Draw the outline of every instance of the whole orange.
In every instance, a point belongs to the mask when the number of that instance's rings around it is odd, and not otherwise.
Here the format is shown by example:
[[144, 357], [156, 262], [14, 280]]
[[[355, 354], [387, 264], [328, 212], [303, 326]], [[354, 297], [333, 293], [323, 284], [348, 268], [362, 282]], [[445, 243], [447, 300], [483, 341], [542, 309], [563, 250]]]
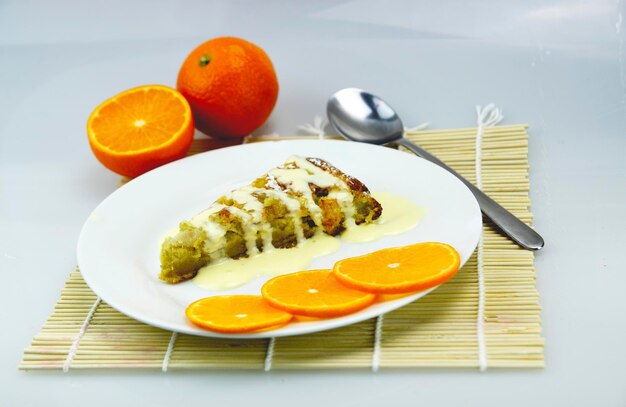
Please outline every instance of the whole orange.
[[244, 137], [262, 125], [273, 111], [278, 95], [278, 80], [271, 60], [261, 48], [243, 39], [232, 37], [220, 37], [208, 41], [200, 45], [189, 54], [180, 69], [177, 81], [177, 88], [189, 102], [193, 113], [196, 128], [206, 134], [216, 137]]

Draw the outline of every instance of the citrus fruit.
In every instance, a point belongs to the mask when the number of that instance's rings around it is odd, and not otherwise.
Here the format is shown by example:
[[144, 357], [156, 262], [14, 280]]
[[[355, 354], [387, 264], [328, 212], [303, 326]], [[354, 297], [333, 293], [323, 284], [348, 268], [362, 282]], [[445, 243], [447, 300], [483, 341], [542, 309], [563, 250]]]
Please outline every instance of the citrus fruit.
[[331, 270], [308, 270], [275, 277], [264, 284], [261, 290], [263, 297], [273, 306], [293, 314], [320, 318], [341, 316], [355, 312], [368, 306], [374, 301], [375, 295], [359, 291], [346, 287], [338, 282]]
[[260, 296], [251, 295], [228, 295], [224, 296], [215, 296], [201, 299], [189, 305], [186, 310], [186, 315], [191, 322], [200, 327], [223, 333], [243, 333], [280, 326], [286, 324], [292, 319], [292, 315], [284, 311], [273, 308]]
[[334, 265], [333, 271], [337, 278], [342, 284], [355, 289], [378, 294], [396, 294], [424, 290], [446, 282], [457, 272], [460, 266], [460, 256], [452, 246], [443, 243], [433, 242], [427, 242], [407, 246], [384, 249], [361, 256], [341, 260]]
[[95, 108], [88, 119], [87, 128], [89, 143], [94, 154], [101, 163], [112, 171], [130, 178], [140, 175], [152, 169], [185, 156], [192, 142], [194, 129], [192, 116], [189, 104], [181, 94], [174, 89], [160, 85], [147, 85], [127, 90], [108, 99]]
[[196, 128], [206, 134], [215, 137], [244, 137], [263, 124], [274, 108], [278, 94], [278, 83], [275, 71], [271, 61], [265, 52], [259, 47], [243, 39], [232, 37], [221, 37], [207, 41], [196, 48], [190, 53], [180, 68], [177, 81], [177, 88], [189, 101], [194, 117]]

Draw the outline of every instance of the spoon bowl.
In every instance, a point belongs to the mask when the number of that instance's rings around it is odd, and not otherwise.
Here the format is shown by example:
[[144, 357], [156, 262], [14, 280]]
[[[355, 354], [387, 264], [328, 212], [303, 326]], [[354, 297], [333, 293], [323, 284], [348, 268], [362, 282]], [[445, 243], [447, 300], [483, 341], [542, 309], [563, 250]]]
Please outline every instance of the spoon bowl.
[[383, 145], [390, 143], [395, 143], [403, 146], [419, 156], [440, 166], [453, 174], [469, 188], [478, 202], [485, 217], [489, 218], [498, 229], [522, 247], [532, 250], [538, 250], [544, 246], [544, 240], [538, 233], [501, 206], [455, 171], [429, 152], [404, 137], [404, 128], [401, 120], [392, 107], [383, 100], [375, 95], [356, 88], [345, 88], [332, 95], [327, 104], [327, 114], [329, 121], [344, 138], [354, 141]]
[[379, 97], [356, 88], [345, 88], [332, 95], [327, 104], [327, 114], [330, 122], [342, 136], [350, 140], [374, 144], [385, 144], [393, 142], [403, 137], [404, 131], [403, 123], [392, 107]]

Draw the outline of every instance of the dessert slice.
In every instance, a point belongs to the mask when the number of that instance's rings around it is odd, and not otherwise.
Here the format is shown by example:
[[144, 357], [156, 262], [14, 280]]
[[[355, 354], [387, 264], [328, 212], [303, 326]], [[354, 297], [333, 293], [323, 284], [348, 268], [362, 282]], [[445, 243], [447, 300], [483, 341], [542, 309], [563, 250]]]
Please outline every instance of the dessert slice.
[[165, 239], [161, 249], [161, 268], [160, 279], [169, 283], [177, 283], [194, 277], [200, 268], [227, 258], [237, 259], [254, 255], [267, 250], [292, 248], [321, 232], [336, 237], [346, 229], [376, 220], [382, 214], [382, 207], [370, 194], [366, 186], [356, 179], [342, 172], [327, 162], [318, 158], [292, 156], [282, 165], [272, 169], [249, 185], [239, 188], [220, 198], [207, 209], [191, 219], [180, 224], [178, 233]]

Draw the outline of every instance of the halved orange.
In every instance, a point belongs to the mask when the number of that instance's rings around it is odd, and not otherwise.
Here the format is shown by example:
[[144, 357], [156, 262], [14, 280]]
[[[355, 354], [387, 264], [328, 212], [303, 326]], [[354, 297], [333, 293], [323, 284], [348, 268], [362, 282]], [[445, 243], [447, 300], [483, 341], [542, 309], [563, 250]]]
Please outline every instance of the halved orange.
[[338, 282], [331, 270], [308, 270], [275, 277], [264, 284], [261, 290], [262, 296], [273, 306], [293, 314], [320, 318], [341, 316], [355, 312], [368, 306], [374, 301], [375, 295], [351, 289]]
[[110, 170], [127, 177], [135, 177], [157, 167], [185, 156], [193, 139], [194, 125], [190, 107], [186, 99], [177, 90], [161, 85], [147, 85], [127, 90], [108, 99], [95, 108], [88, 119], [87, 126], [88, 139], [93, 152], [99, 161]]
[[377, 294], [397, 294], [424, 290], [436, 286], [445, 282], [455, 275], [460, 266], [460, 258], [458, 252], [449, 244], [434, 242], [427, 242], [402, 247], [388, 248], [360, 256], [341, 260], [334, 265], [333, 271], [339, 281], [343, 284], [351, 288]]
[[228, 295], [226, 296], [215, 296], [201, 299], [189, 305], [185, 313], [189, 320], [196, 325], [214, 331], [224, 333], [243, 333], [282, 326], [290, 321], [293, 316], [287, 312], [271, 307], [261, 296], [253, 295]]

